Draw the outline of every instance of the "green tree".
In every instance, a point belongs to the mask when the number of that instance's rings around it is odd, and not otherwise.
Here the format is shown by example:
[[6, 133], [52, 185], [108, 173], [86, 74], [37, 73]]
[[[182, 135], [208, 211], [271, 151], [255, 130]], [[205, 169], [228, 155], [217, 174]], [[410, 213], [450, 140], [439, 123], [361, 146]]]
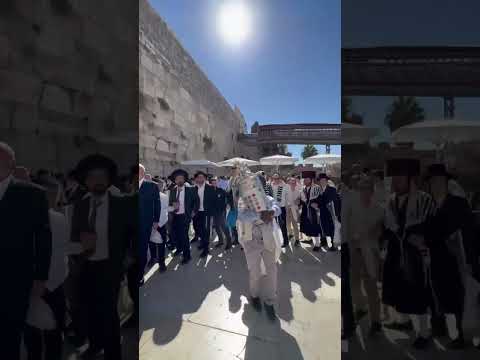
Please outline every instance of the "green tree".
[[260, 153], [262, 157], [276, 155], [278, 154], [283, 155], [287, 155], [287, 151], [288, 149], [286, 144], [264, 144], [260, 146]]
[[305, 159], [307, 158], [318, 154], [318, 150], [316, 149], [314, 145], [310, 144], [306, 144], [301, 154], [302, 158]]
[[415, 97], [407, 96], [400, 96], [394, 100], [390, 106], [385, 117], [385, 124], [389, 127], [391, 132], [392, 132], [403, 126], [415, 123], [421, 121], [425, 119], [425, 114], [424, 110], [420, 105]]
[[253, 125], [251, 127], [251, 132], [252, 134], [257, 133], [258, 133], [258, 129], [259, 125], [258, 121], [255, 121]]
[[363, 116], [357, 113], [353, 112], [352, 107], [352, 102], [351, 98], [346, 97], [342, 97], [341, 102], [341, 119], [342, 123], [349, 123], [358, 125], [362, 125], [363, 123]]

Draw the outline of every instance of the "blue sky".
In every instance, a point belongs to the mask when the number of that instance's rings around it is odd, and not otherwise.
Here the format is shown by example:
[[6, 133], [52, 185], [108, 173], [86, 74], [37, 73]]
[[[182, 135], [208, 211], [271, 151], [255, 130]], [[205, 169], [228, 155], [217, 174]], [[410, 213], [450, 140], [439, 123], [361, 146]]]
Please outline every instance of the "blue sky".
[[[232, 46], [224, 42], [217, 26], [217, 19], [222, 3], [232, 0], [150, 0], [152, 5], [173, 31], [182, 44], [231, 105], [237, 105], [244, 114], [249, 128], [257, 120], [260, 124], [277, 123], [340, 123], [340, 1], [324, 0], [244, 0], [252, 15], [251, 32], [245, 42], [238, 46]], [[290, 145], [288, 149], [299, 158], [303, 146]], [[340, 153], [340, 146], [333, 146], [331, 152]], [[319, 152], [325, 152], [325, 146], [318, 146]]]

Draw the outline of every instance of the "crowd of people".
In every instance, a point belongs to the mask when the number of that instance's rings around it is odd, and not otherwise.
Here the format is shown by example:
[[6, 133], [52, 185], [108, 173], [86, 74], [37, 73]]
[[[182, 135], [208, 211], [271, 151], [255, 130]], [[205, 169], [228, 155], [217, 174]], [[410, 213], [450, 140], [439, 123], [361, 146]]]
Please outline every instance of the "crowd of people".
[[[9, 240], [1, 242], [1, 256], [2, 278], [7, 290], [2, 297], [1, 316], [4, 321], [0, 331], [2, 342], [0, 349], [0, 359], [19, 360], [24, 347], [28, 360], [46, 359], [53, 360], [63, 359], [68, 350], [77, 348], [81, 359], [93, 359], [102, 353], [105, 359], [121, 360], [121, 348], [120, 319], [118, 307], [121, 284], [126, 277], [132, 280], [136, 261], [137, 217], [131, 215], [137, 213], [136, 190], [137, 165], [128, 177], [118, 177], [116, 163], [109, 158], [98, 154], [85, 157], [66, 176], [41, 169], [32, 174], [28, 168], [17, 164], [14, 150], [7, 143], [0, 143], [0, 213], [2, 232]], [[129, 291], [132, 298], [138, 297], [137, 278], [136, 274]]]
[[[249, 273], [251, 302], [256, 310], [261, 311], [260, 290], [260, 281], [265, 274], [264, 300], [267, 313], [271, 319], [275, 319], [275, 309], [277, 282], [277, 264], [281, 250], [290, 246], [290, 240], [295, 248], [301, 246], [301, 241], [311, 244], [311, 250], [317, 252], [322, 250], [338, 251], [340, 228], [340, 200], [333, 181], [324, 173], [318, 174], [314, 171], [305, 171], [300, 175], [290, 175], [284, 179], [277, 173], [268, 176], [262, 171], [254, 174], [261, 182], [264, 192], [268, 198], [268, 209], [261, 212], [253, 211], [246, 206], [239, 195], [238, 181], [239, 165], [232, 167], [230, 177], [216, 177], [198, 170], [192, 178], [185, 170], [179, 169], [175, 171], [167, 178], [162, 178], [148, 174], [144, 166], [139, 165], [140, 227], [140, 287], [143, 283], [145, 271], [158, 263], [160, 273], [168, 270], [164, 260], [170, 250], [173, 257], [182, 256], [181, 264], [185, 265], [191, 261], [191, 246], [197, 244], [201, 258], [207, 257], [212, 248], [221, 248], [224, 252], [238, 246], [244, 252]], [[215, 244], [210, 240], [218, 238]]]
[[[341, 195], [343, 202], [342, 215], [342, 304], [343, 338], [347, 339], [354, 335], [359, 321], [368, 314], [370, 325], [369, 336], [375, 336], [385, 328], [414, 333], [413, 346], [417, 349], [426, 349], [433, 344], [432, 338], [448, 336], [446, 316], [453, 317], [456, 329], [448, 345], [449, 349], [464, 349], [468, 343], [464, 333], [464, 319], [468, 277], [479, 278], [480, 232], [478, 212], [478, 195], [468, 196], [443, 163], [436, 163], [423, 170], [417, 159], [393, 159], [386, 163], [385, 170], [370, 171], [355, 165], [342, 175]], [[386, 183], [385, 178], [391, 179], [391, 184]]]

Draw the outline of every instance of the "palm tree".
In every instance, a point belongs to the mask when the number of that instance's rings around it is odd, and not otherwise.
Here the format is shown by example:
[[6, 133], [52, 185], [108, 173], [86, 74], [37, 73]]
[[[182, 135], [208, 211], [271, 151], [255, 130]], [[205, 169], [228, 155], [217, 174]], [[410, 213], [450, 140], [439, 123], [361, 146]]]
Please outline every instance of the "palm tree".
[[415, 97], [409, 96], [400, 96], [394, 100], [389, 109], [385, 117], [385, 124], [389, 127], [391, 132], [403, 126], [415, 123], [421, 121], [425, 119], [425, 114], [424, 110], [420, 105]]
[[316, 149], [314, 145], [310, 144], [306, 144], [301, 154], [302, 158], [305, 159], [307, 158], [318, 154], [318, 150]]

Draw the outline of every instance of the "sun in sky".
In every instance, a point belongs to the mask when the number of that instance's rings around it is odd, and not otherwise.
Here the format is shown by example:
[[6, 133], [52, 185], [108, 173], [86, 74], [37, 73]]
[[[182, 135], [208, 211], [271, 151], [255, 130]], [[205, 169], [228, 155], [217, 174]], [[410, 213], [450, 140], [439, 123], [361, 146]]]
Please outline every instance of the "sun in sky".
[[241, 0], [227, 0], [222, 3], [219, 9], [217, 21], [217, 26], [219, 34], [226, 43], [230, 45], [237, 46], [245, 42], [248, 38], [252, 29], [252, 16], [251, 11], [245, 2]]

